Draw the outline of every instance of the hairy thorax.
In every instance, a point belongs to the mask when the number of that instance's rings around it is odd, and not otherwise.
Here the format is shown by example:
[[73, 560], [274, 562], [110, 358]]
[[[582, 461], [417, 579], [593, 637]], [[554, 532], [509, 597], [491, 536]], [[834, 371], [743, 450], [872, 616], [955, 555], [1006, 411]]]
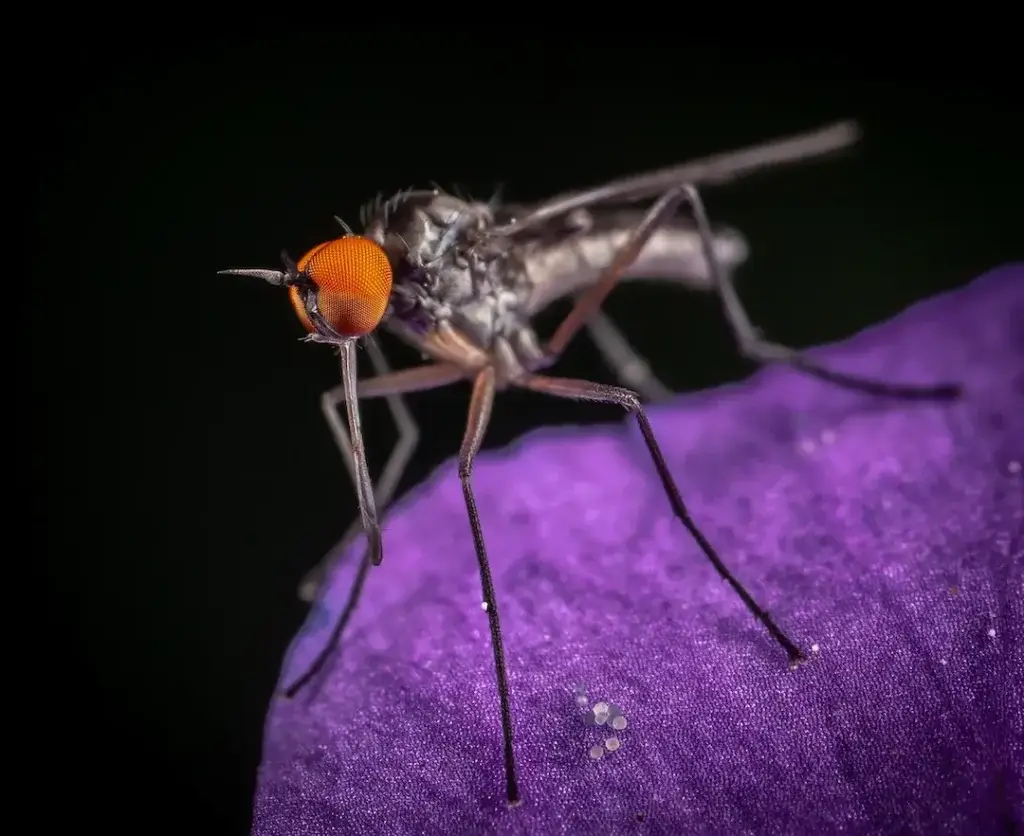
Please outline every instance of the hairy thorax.
[[483, 234], [495, 223], [495, 210], [486, 203], [466, 201], [442, 192], [408, 192], [375, 205], [365, 233], [383, 246], [394, 264], [394, 283], [386, 326], [413, 331], [438, 359], [461, 364], [470, 372], [488, 364], [496, 365], [500, 378], [509, 378], [538, 365], [540, 352], [528, 320], [529, 277], [516, 248], [487, 240]]

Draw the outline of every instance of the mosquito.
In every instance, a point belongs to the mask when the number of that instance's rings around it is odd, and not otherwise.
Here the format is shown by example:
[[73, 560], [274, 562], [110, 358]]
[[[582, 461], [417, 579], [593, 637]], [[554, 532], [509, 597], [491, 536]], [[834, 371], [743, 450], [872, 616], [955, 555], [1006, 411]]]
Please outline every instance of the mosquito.
[[[400, 396], [469, 379], [472, 385], [467, 420], [458, 458], [458, 471], [472, 535], [493, 652], [503, 736], [506, 798], [512, 807], [520, 802], [505, 651], [484, 534], [472, 486], [473, 463], [485, 437], [496, 393], [513, 386], [560, 398], [616, 404], [634, 416], [672, 511], [719, 574], [796, 667], [808, 658], [733, 575], [691, 516], [663, 457], [641, 402], [667, 394], [643, 360], [599, 308], [620, 280], [668, 279], [717, 293], [740, 354], [759, 364], [784, 363], [830, 383], [884, 397], [945, 400], [960, 394], [957, 384], [907, 385], [845, 374], [820, 364], [796, 350], [764, 339], [747, 315], [731, 281], [732, 268], [747, 258], [744, 238], [726, 227], [713, 231], [697, 187], [722, 184], [759, 171], [835, 153], [853, 145], [861, 134], [856, 122], [843, 121], [809, 132], [572, 192], [529, 206], [467, 200], [438, 189], [404, 191], [364, 207], [362, 236], [338, 219], [345, 233], [314, 248], [296, 262], [282, 252], [283, 270], [231, 269], [220, 273], [254, 277], [285, 288], [310, 341], [337, 347], [343, 382], [322, 396], [321, 406], [356, 487], [360, 515], [355, 524], [369, 540], [347, 601], [329, 639], [308, 669], [283, 692], [292, 698], [325, 667], [358, 603], [370, 566], [383, 562], [383, 543], [377, 508], [387, 506], [418, 441], [418, 430]], [[360, 422], [359, 400], [387, 397], [401, 436], [375, 489], [366, 462]], [[544, 374], [585, 326], [622, 385], [610, 385]], [[429, 359], [426, 364], [391, 372], [373, 336], [380, 328], [398, 337]], [[570, 295], [576, 301], [547, 341], [540, 340], [530, 320], [552, 303]], [[363, 340], [377, 376], [357, 380], [357, 344]], [[307, 578], [303, 597], [311, 597], [325, 574], [323, 564]], [[692, 221], [676, 217], [685, 202]], [[341, 420], [339, 404], [344, 403], [348, 422]]]

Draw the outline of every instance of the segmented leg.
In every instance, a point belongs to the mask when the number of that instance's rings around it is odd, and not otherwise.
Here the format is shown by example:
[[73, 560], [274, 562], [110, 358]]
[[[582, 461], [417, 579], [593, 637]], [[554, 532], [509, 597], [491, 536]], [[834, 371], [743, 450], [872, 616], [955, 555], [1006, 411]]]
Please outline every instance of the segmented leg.
[[[418, 444], [419, 428], [400, 393], [390, 393], [384, 396], [397, 429], [398, 439], [373, 490], [376, 503], [382, 514], [391, 500], [399, 482]], [[321, 394], [321, 409], [354, 485], [357, 479], [351, 442], [347, 426], [340, 413], [339, 407], [345, 404], [344, 386], [340, 384]], [[341, 539], [305, 576], [299, 586], [299, 597], [307, 602], [315, 599], [336, 557], [363, 531], [361, 520], [356, 518]], [[390, 373], [391, 369], [382, 350], [374, 339], [367, 339], [365, 344], [375, 375], [382, 376]]]
[[[431, 364], [397, 372], [388, 371], [358, 384], [360, 398], [386, 397], [391, 403], [393, 415], [399, 428], [400, 438], [374, 490], [375, 498], [384, 513], [418, 441], [419, 435], [418, 426], [400, 396], [415, 391], [421, 391], [445, 385], [462, 377], [461, 369], [445, 364]], [[372, 560], [372, 552], [369, 546], [364, 552], [346, 602], [327, 640], [307, 669], [284, 692], [285, 697], [292, 698], [318, 676], [337, 647], [344, 632], [358, 605]], [[333, 389], [323, 395], [323, 403], [332, 405], [328, 421], [343, 453], [351, 450], [345, 428], [336, 411], [337, 400], [330, 397], [338, 389]], [[389, 369], [386, 360], [376, 345], [370, 342], [371, 360], [376, 370]], [[331, 562], [340, 549], [336, 546], [314, 571], [319, 571], [318, 589], [326, 575]], [[353, 538], [362, 530], [361, 521], [357, 519], [345, 536]]]
[[[578, 296], [576, 303], [545, 346], [550, 362], [554, 362], [578, 331], [591, 320], [626, 269], [633, 263], [657, 228], [668, 220], [683, 201], [690, 202], [715, 288], [723, 302], [725, 312], [742, 353], [758, 362], [784, 362], [834, 384], [875, 394], [909, 398], [943, 398], [957, 395], [960, 387], [950, 384], [923, 386], [902, 385], [832, 371], [792, 349], [764, 341], [750, 322], [727, 275], [715, 258], [712, 233], [703, 204], [696, 189], [688, 183], [682, 183], [668, 190], [645, 214], [633, 233], [592, 286]], [[747, 607], [786, 651], [793, 666], [804, 659], [802, 652], [776, 625], [733, 576], [692, 520], [663, 459], [637, 393], [630, 390], [586, 382], [531, 375], [516, 381], [516, 385], [566, 398], [617, 403], [634, 414], [674, 511], [719, 573], [733, 588]]]
[[614, 373], [618, 381], [626, 387], [639, 393], [644, 401], [651, 403], [663, 402], [671, 398], [674, 393], [658, 379], [646, 359], [633, 348], [623, 333], [608, 315], [599, 310], [585, 323], [588, 333], [602, 357]]
[[788, 655], [790, 666], [794, 667], [807, 659], [799, 647], [777, 626], [770, 616], [728, 569], [716, 551], [692, 519], [661, 452], [652, 428], [636, 393], [627, 389], [579, 380], [532, 375], [517, 381], [517, 386], [561, 398], [616, 404], [624, 408], [635, 417], [649, 453], [673, 512], [699, 546], [716, 571], [731, 587], [754, 616]]
[[923, 385], [894, 383], [882, 379], [849, 374], [830, 369], [795, 349], [765, 340], [749, 318], [739, 298], [730, 275], [720, 265], [714, 255], [712, 231], [702, 200], [695, 186], [686, 185], [685, 189], [692, 208], [715, 289], [723, 304], [724, 314], [736, 340], [739, 351], [750, 360], [762, 364], [777, 362], [786, 363], [806, 373], [839, 386], [876, 395], [907, 399], [946, 399], [959, 397], [962, 386], [953, 383], [927, 384]]
[[467, 423], [459, 455], [459, 474], [472, 533], [481, 582], [483, 602], [488, 619], [499, 695], [504, 746], [507, 799], [511, 806], [520, 802], [513, 742], [513, 735], [508, 678], [497, 603], [482, 528], [472, 487], [472, 470], [475, 458], [482, 444], [491, 415], [495, 393], [495, 373], [493, 367], [486, 367], [476, 376], [468, 414]]
[[842, 387], [878, 395], [909, 399], [945, 399], [958, 397], [962, 387], [953, 383], [926, 385], [901, 384], [835, 371], [813, 360], [797, 350], [764, 340], [750, 321], [733, 286], [731, 278], [718, 262], [714, 252], [713, 233], [702, 201], [696, 188], [688, 183], [682, 183], [668, 190], [646, 213], [634, 232], [594, 284], [578, 296], [575, 304], [558, 327], [545, 348], [552, 362], [561, 354], [574, 336], [598, 311], [625, 271], [636, 259], [654, 232], [667, 221], [684, 201], [691, 205], [715, 289], [722, 301], [725, 315], [743, 355], [758, 363], [784, 362], [806, 373]]

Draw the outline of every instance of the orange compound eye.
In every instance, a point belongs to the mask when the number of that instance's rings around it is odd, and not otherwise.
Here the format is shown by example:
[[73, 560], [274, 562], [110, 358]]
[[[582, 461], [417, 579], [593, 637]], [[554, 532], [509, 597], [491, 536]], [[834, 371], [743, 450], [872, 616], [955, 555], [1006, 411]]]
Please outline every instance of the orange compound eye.
[[[365, 237], [350, 236], [326, 242], [309, 251], [295, 266], [317, 287], [317, 305], [322, 317], [339, 334], [346, 337], [362, 336], [374, 330], [386, 312], [392, 285], [392, 269], [387, 255], [377, 243]], [[294, 309], [308, 332], [314, 330], [308, 318], [299, 291], [294, 287], [290, 287], [290, 298]]]

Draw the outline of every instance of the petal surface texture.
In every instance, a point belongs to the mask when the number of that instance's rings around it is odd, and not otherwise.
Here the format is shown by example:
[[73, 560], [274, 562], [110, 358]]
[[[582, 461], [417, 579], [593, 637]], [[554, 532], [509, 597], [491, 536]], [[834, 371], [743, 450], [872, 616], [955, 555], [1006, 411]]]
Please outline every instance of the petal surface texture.
[[[385, 522], [386, 559], [371, 571], [362, 602], [325, 676], [291, 702], [275, 696], [269, 712], [252, 831], [257, 836], [292, 834], [621, 834], [996, 833], [1024, 825], [1024, 263], [995, 269], [961, 290], [924, 301], [843, 343], [812, 350], [835, 369], [909, 383], [962, 382], [965, 396], [953, 404], [886, 400], [844, 391], [783, 367], [763, 369], [741, 383], [687, 396], [649, 411], [654, 429], [694, 519], [738, 578], [812, 659], [795, 671], [673, 517], [635, 423], [541, 430], [477, 460], [474, 478], [504, 629], [523, 805], [510, 810], [505, 801], [499, 706], [487, 622], [456, 464], [451, 460], [391, 511]], [[330, 619], [342, 608], [359, 554], [354, 550], [335, 572], [328, 592], [288, 654], [281, 685], [300, 674], [330, 632]], [[603, 724], [593, 723], [595, 703], [612, 705]]]

